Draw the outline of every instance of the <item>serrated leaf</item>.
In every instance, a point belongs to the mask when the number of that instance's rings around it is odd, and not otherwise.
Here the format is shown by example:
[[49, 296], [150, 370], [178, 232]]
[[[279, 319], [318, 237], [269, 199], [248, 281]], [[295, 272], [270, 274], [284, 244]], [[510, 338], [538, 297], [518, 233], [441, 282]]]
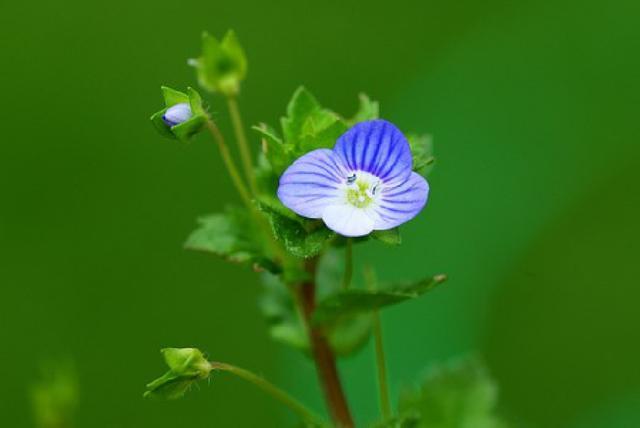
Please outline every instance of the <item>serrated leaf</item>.
[[283, 243], [286, 250], [293, 255], [297, 257], [306, 258], [312, 257], [320, 253], [329, 241], [336, 236], [334, 232], [326, 228], [321, 222], [317, 221], [313, 222], [305, 221], [303, 226], [299, 218], [293, 219], [289, 216], [283, 214], [269, 205], [258, 201], [259, 208], [266, 214], [269, 219], [274, 234], [277, 240]]
[[388, 245], [401, 245], [401, 238], [400, 231], [398, 227], [386, 230], [379, 230], [375, 231], [370, 234], [371, 237]]
[[497, 387], [482, 364], [476, 358], [468, 358], [446, 365], [432, 367], [418, 389], [413, 389], [406, 390], [401, 394], [399, 402], [399, 414], [404, 415], [419, 415], [420, 419], [417, 427], [422, 428], [502, 428], [506, 427], [505, 422], [496, 415], [497, 397]]
[[362, 93], [359, 96], [359, 106], [357, 111], [353, 118], [349, 121], [349, 125], [353, 125], [360, 122], [377, 119], [379, 118], [379, 103], [370, 99], [366, 94]]
[[256, 231], [247, 211], [242, 209], [234, 208], [228, 208], [225, 213], [214, 214], [198, 218], [199, 227], [191, 233], [184, 245], [186, 249], [211, 253], [232, 262], [248, 264], [255, 264], [269, 271], [278, 272], [279, 268], [266, 256], [260, 239], [261, 235]]
[[[333, 148], [338, 138], [348, 130], [348, 125], [332, 113], [326, 111], [308, 118], [305, 126], [305, 130], [300, 138], [300, 144], [297, 151], [302, 154], [306, 153], [310, 151], [322, 148]], [[319, 120], [322, 125], [314, 121]]]
[[409, 142], [413, 158], [413, 170], [426, 177], [430, 173], [436, 158], [433, 155], [433, 147], [432, 136], [425, 134], [421, 135], [409, 134], [407, 138]]
[[253, 129], [260, 134], [264, 142], [264, 153], [266, 158], [269, 162], [274, 172], [279, 177], [289, 165], [296, 159], [292, 151], [292, 146], [285, 144], [273, 129], [264, 124], [258, 126], [254, 126]]
[[365, 313], [369, 312], [400, 303], [404, 301], [416, 298], [429, 291], [446, 280], [446, 275], [438, 275], [415, 282], [395, 285], [377, 290], [351, 289], [339, 292], [321, 301], [316, 310], [313, 317], [313, 322], [320, 326], [334, 322], [341, 317], [361, 313]]
[[314, 96], [305, 88], [301, 86], [294, 93], [287, 107], [287, 116], [281, 119], [281, 123], [285, 141], [290, 144], [295, 143], [301, 134], [306, 119], [316, 111], [321, 108]]

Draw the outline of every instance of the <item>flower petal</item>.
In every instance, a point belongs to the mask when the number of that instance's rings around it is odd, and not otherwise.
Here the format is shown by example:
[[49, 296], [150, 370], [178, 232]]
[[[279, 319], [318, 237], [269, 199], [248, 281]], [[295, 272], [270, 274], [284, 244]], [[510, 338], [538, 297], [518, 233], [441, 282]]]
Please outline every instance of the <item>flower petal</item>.
[[356, 207], [350, 204], [344, 202], [326, 207], [323, 213], [322, 218], [327, 227], [344, 236], [351, 237], [355, 237], [367, 235], [373, 230], [374, 224], [374, 220], [364, 209]]
[[402, 182], [409, 178], [412, 167], [412, 157], [408, 142], [399, 129], [389, 122], [382, 120], [375, 120], [358, 123], [339, 138], [334, 149], [346, 167], [353, 171], [365, 171], [378, 177], [386, 183]]
[[281, 176], [277, 194], [281, 202], [299, 215], [310, 218], [321, 218], [325, 208], [340, 199], [339, 188], [348, 174], [341, 162], [331, 149], [319, 149], [308, 153], [296, 160]]
[[418, 214], [426, 204], [429, 192], [429, 186], [426, 180], [419, 174], [412, 172], [408, 180], [398, 186], [385, 188], [381, 195], [375, 210], [378, 216], [375, 222], [374, 229], [379, 230], [383, 230], [390, 229], [410, 220]]

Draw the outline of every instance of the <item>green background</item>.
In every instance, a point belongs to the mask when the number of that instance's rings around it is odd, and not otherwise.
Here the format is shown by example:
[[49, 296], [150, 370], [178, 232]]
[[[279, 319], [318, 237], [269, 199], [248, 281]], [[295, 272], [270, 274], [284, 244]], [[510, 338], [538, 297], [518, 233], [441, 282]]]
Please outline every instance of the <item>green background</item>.
[[[257, 311], [258, 281], [252, 273], [180, 247], [198, 215], [219, 210], [236, 198], [214, 147], [204, 136], [187, 146], [159, 138], [147, 118], [161, 106], [160, 84], [182, 88], [196, 83], [186, 59], [198, 54], [201, 30], [219, 35], [233, 26], [249, 55], [249, 73], [240, 101], [246, 123], [276, 122], [297, 84], [305, 84], [326, 105], [347, 115], [355, 110], [357, 92], [365, 91], [381, 102], [383, 116], [406, 130], [433, 134], [439, 163], [430, 179], [432, 192], [428, 207], [419, 218], [404, 227], [404, 246], [393, 250], [373, 243], [356, 248], [356, 263], [374, 263], [383, 279], [407, 279], [430, 273], [447, 272], [451, 281], [426, 298], [385, 312], [383, 319], [394, 395], [428, 364], [474, 352], [481, 354], [500, 385], [502, 411], [519, 427], [628, 427], [640, 425], [639, 195], [640, 9], [636, 1], [506, 1], [326, 2], [83, 1], [63, 0], [59, 2], [3, 2], [0, 6], [1, 86], [0, 205], [0, 426], [33, 427], [29, 391], [44, 361], [71, 359], [76, 365], [81, 391], [77, 427], [286, 426], [291, 420], [285, 410], [241, 381], [221, 375], [183, 400], [168, 403], [141, 400], [144, 384], [165, 370], [157, 350], [166, 346], [199, 346], [216, 359], [251, 368], [298, 394], [318, 410], [323, 409], [310, 361], [267, 340], [264, 322]], [[378, 411], [370, 346], [340, 367], [359, 425], [374, 419]], [[221, 99], [213, 97], [212, 110], [228, 134], [228, 114]]]

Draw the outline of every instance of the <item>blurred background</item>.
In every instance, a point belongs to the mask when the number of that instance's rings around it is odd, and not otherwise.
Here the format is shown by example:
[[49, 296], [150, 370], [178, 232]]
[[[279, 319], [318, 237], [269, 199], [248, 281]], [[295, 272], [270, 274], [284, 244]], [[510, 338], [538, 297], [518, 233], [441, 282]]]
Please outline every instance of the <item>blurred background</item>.
[[[404, 245], [394, 250], [371, 243], [356, 248], [356, 263], [374, 263], [382, 279], [408, 279], [443, 271], [450, 276], [447, 284], [425, 298], [385, 312], [383, 319], [393, 394], [418, 380], [416, 376], [428, 364], [475, 352], [483, 357], [500, 386], [501, 409], [518, 427], [640, 427], [640, 313], [639, 309], [640, 125], [640, 5], [632, 0], [449, 1], [383, 2], [232, 1], [87, 2], [66, 0], [55, 2], [1, 2], [0, 29], [3, 128], [0, 153], [0, 426], [35, 427], [31, 394], [50, 361], [72, 361], [79, 388], [76, 427], [280, 427], [292, 422], [286, 410], [243, 382], [222, 374], [181, 401], [143, 401], [144, 384], [165, 371], [158, 349], [168, 346], [199, 346], [216, 359], [253, 369], [300, 396], [319, 411], [322, 405], [311, 361], [270, 341], [256, 305], [260, 287], [254, 274], [205, 255], [186, 252], [180, 247], [198, 217], [237, 199], [211, 142], [203, 135], [188, 146], [161, 139], [147, 118], [162, 106], [160, 84], [181, 88], [195, 84], [195, 74], [185, 60], [198, 54], [202, 29], [219, 36], [234, 27], [249, 56], [249, 75], [240, 98], [246, 124], [277, 121], [295, 87], [304, 83], [324, 105], [347, 115], [355, 111], [358, 92], [364, 91], [381, 102], [382, 116], [406, 130], [433, 134], [438, 162], [430, 179], [432, 191], [429, 206], [419, 218], [403, 227]], [[378, 415], [371, 346], [340, 366], [360, 426]], [[212, 111], [229, 132], [223, 99], [212, 97]]]

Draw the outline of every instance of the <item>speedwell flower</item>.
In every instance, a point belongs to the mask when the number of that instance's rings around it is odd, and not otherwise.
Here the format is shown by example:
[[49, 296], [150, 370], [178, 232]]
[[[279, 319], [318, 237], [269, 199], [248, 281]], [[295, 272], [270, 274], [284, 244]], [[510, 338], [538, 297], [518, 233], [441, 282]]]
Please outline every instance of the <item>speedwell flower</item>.
[[430, 187], [423, 177], [412, 171], [412, 157], [407, 138], [392, 124], [383, 120], [374, 120], [356, 124], [338, 139], [334, 149], [317, 149], [306, 154], [295, 161], [281, 176], [277, 195], [284, 205], [300, 215], [309, 218], [321, 218], [329, 228], [342, 235], [350, 237], [364, 236], [375, 230], [388, 230], [408, 221], [419, 213], [426, 203]]

